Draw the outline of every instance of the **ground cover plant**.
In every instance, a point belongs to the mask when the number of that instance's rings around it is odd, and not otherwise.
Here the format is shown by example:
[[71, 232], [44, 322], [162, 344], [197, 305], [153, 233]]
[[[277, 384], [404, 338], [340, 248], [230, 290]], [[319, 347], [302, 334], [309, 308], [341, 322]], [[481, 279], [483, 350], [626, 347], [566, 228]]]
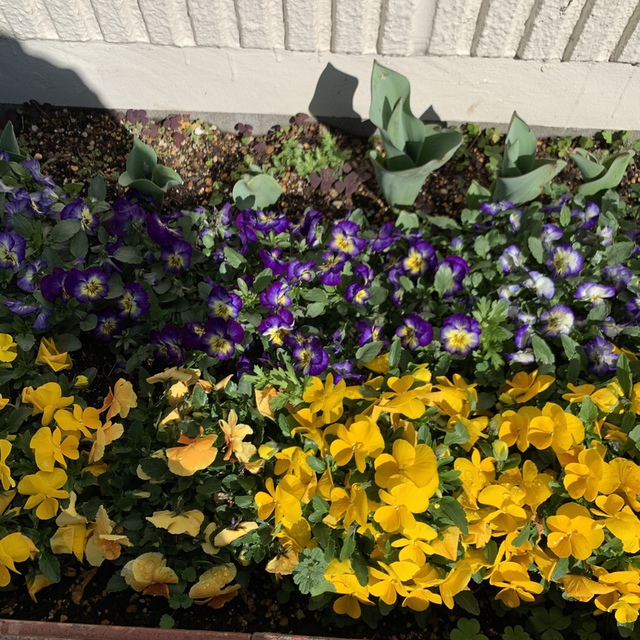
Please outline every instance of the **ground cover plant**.
[[[640, 469], [636, 463], [640, 433], [638, 218], [634, 192], [615, 192], [634, 151], [621, 136], [609, 154], [567, 151], [580, 168], [570, 188], [554, 178], [562, 168], [559, 159], [536, 158], [538, 144], [525, 122], [515, 115], [500, 154], [490, 132], [483, 147], [496, 162], [484, 181], [471, 182], [458, 218], [404, 205], [385, 222], [356, 207], [340, 220], [309, 207], [295, 217], [278, 211], [277, 170], [248, 161], [238, 169], [229, 201], [184, 209], [166, 206], [178, 178], [143, 143], [136, 142], [120, 184], [137, 187], [110, 199], [104, 178], [59, 186], [4, 128], [0, 165], [0, 408], [0, 587], [26, 589], [36, 599], [75, 568], [110, 569], [108, 587], [113, 592], [129, 589], [167, 602], [164, 626], [173, 624], [172, 611], [206, 604], [214, 612], [237, 601], [261, 573], [277, 587], [280, 601], [305, 596], [305, 606], [334, 628], [354, 618], [374, 628], [396, 615], [428, 630], [438, 624], [451, 639], [637, 636], [640, 529]], [[316, 155], [288, 144], [286, 152], [307, 171], [350, 175], [329, 139]], [[413, 123], [407, 93], [386, 96], [390, 119]], [[436, 134], [403, 139], [398, 130], [384, 143], [406, 153]], [[404, 204], [403, 186], [392, 178], [395, 204]], [[462, 147], [450, 163], [464, 164], [470, 149]]]

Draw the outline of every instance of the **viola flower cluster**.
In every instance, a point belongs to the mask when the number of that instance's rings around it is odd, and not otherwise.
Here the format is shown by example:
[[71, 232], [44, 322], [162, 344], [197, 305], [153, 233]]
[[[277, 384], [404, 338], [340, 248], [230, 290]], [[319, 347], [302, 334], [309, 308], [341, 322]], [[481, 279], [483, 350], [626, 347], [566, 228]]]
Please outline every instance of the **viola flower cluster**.
[[635, 431], [640, 411], [640, 383], [634, 384], [626, 357], [617, 377], [602, 384], [563, 384], [538, 371], [517, 373], [498, 393], [493, 406], [477, 406], [482, 389], [459, 376], [434, 378], [427, 365], [418, 365], [408, 374], [389, 370], [387, 353], [363, 385], [350, 386], [343, 380], [311, 378], [298, 405], [287, 404], [291, 437], [274, 441], [264, 448], [265, 487], [255, 495], [257, 517], [271, 525], [276, 554], [269, 563], [282, 575], [292, 574], [297, 584], [309, 582], [316, 599], [333, 594], [333, 611], [358, 619], [366, 608], [399, 606], [420, 612], [436, 604], [453, 608], [456, 597], [485, 581], [501, 605], [512, 610], [523, 604], [540, 603], [550, 590], [569, 600], [592, 604], [596, 612], [609, 612], [620, 626], [633, 625], [640, 615], [636, 558], [640, 545], [640, 467], [636, 461]]

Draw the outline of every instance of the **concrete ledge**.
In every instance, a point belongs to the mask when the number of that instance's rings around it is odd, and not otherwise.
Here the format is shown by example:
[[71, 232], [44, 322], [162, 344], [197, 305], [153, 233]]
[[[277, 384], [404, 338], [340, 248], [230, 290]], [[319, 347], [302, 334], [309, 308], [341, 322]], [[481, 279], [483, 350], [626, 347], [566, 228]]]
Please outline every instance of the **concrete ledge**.
[[[114, 108], [141, 108], [160, 112], [233, 114], [236, 122], [241, 120], [240, 114], [254, 114], [267, 117], [306, 111], [316, 117], [367, 118], [370, 98], [369, 80], [374, 56], [229, 49], [202, 47], [187, 49], [149, 44], [67, 43], [52, 41], [21, 42], [0, 38], [0, 58], [4, 60], [0, 103], [13, 104], [32, 99], [57, 105]], [[628, 64], [581, 62], [544, 62], [504, 59], [428, 56], [411, 58], [377, 57], [379, 61], [407, 75], [412, 85], [413, 112], [449, 122], [474, 122], [507, 124], [514, 109], [532, 126], [575, 131], [609, 129], [640, 130], [640, 68]]]

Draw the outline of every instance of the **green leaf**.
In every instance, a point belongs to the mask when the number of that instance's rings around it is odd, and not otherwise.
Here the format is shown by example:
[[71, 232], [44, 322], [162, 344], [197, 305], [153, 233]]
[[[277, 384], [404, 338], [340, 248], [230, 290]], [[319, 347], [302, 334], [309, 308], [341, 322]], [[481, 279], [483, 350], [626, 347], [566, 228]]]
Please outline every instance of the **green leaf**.
[[61, 243], [65, 243], [77, 233], [81, 229], [81, 224], [79, 220], [71, 219], [58, 221], [52, 230], [50, 236], [51, 242]]
[[400, 229], [407, 231], [414, 229], [420, 228], [420, 220], [416, 214], [411, 212], [405, 211], [401, 211], [398, 215], [396, 219], [395, 226]]
[[113, 593], [123, 591], [130, 588], [121, 574], [120, 571], [115, 572], [107, 582], [106, 588], [109, 593]]
[[307, 306], [306, 311], [306, 316], [312, 318], [317, 317], [321, 315], [325, 312], [326, 308], [326, 303], [322, 302], [315, 302]]
[[384, 344], [382, 341], [378, 341], [369, 343], [359, 348], [356, 352], [356, 359], [358, 363], [365, 364], [369, 362], [375, 358], [380, 352]]
[[100, 175], [96, 175], [89, 183], [88, 192], [88, 197], [98, 201], [104, 201], [106, 198], [106, 186], [104, 178]]
[[314, 472], [319, 473], [323, 473], [326, 468], [326, 462], [322, 459], [318, 458], [314, 456], [307, 456], [305, 459], [307, 464]]
[[470, 435], [468, 430], [461, 420], [458, 420], [453, 429], [448, 429], [444, 439], [444, 446], [450, 446], [454, 444], [464, 444], [468, 442], [470, 438]]
[[593, 423], [597, 419], [598, 415], [598, 407], [594, 402], [589, 396], [585, 396], [581, 404], [581, 408], [579, 413], [579, 417], [582, 422], [586, 424], [589, 423]]
[[26, 153], [19, 147], [15, 134], [12, 122], [10, 120], [5, 126], [0, 137], [0, 150], [6, 151], [9, 155], [11, 161], [21, 163], [25, 161], [28, 157]]
[[318, 548], [309, 550], [307, 548], [300, 553], [300, 562], [293, 570], [293, 580], [298, 586], [301, 593], [313, 596], [318, 596], [326, 592], [335, 592], [335, 589], [331, 582], [325, 579], [324, 574], [328, 563], [322, 550]]
[[283, 193], [283, 189], [273, 177], [267, 174], [259, 174], [252, 177], [248, 174], [245, 174], [242, 179], [235, 183], [233, 190], [233, 198], [238, 209], [265, 209], [275, 204], [279, 197]]
[[132, 180], [145, 179], [151, 180], [152, 175], [157, 162], [157, 156], [154, 150], [136, 137], [133, 137], [133, 147], [126, 161], [126, 173]]
[[476, 616], [480, 616], [480, 609], [478, 601], [476, 597], [469, 591], [462, 591], [454, 596], [454, 602], [463, 609], [472, 615]]
[[139, 264], [143, 262], [143, 258], [137, 249], [131, 246], [120, 246], [114, 253], [113, 257], [120, 262], [127, 264]]
[[44, 574], [47, 579], [54, 583], [60, 582], [61, 574], [61, 568], [60, 563], [57, 557], [53, 555], [45, 553], [41, 553], [38, 562], [39, 569], [43, 575]]
[[28, 351], [34, 346], [35, 342], [35, 337], [31, 334], [17, 334], [14, 338], [18, 346], [24, 351]]
[[629, 257], [635, 248], [636, 244], [633, 242], [623, 241], [625, 242], [618, 242], [607, 247], [605, 257], [608, 265], [613, 265], [623, 263], [628, 260]]
[[389, 367], [392, 369], [396, 367], [400, 360], [402, 352], [402, 347], [400, 339], [396, 337], [394, 337], [391, 343], [389, 354]]
[[434, 286], [438, 294], [442, 297], [450, 290], [453, 284], [453, 271], [448, 265], [442, 264], [437, 271], [434, 280]]
[[226, 246], [223, 251], [225, 259], [229, 263], [232, 268], [237, 269], [242, 265], [246, 263], [246, 259], [241, 254], [230, 247]]
[[548, 365], [555, 365], [555, 356], [544, 339], [539, 336], [533, 335], [531, 341], [536, 360], [539, 364]]
[[474, 250], [479, 257], [484, 257], [488, 254], [490, 250], [490, 246], [488, 241], [485, 236], [480, 235], [476, 239], [474, 243]]
[[552, 575], [551, 580], [557, 582], [565, 575], [569, 572], [569, 557], [559, 559], [555, 568]]
[[454, 498], [450, 496], [445, 496], [438, 501], [441, 510], [446, 516], [464, 535], [468, 535], [468, 524], [464, 510], [458, 501]]
[[625, 353], [621, 353], [618, 358], [616, 368], [616, 377], [626, 397], [630, 399], [633, 386], [633, 379], [628, 359]]
[[73, 237], [70, 244], [70, 250], [72, 254], [75, 258], [84, 258], [87, 254], [89, 245], [87, 235], [82, 231], [78, 231]]
[[167, 630], [168, 629], [172, 629], [175, 625], [175, 621], [173, 617], [169, 614], [163, 614], [160, 619], [159, 624], [159, 628]]
[[529, 540], [530, 536], [534, 529], [532, 521], [528, 521], [523, 528], [516, 538], [514, 539], [512, 543], [514, 547], [519, 547], [526, 543]]
[[352, 531], [345, 536], [339, 558], [341, 561], [350, 558], [354, 552], [356, 547], [355, 536]]
[[532, 236], [528, 238], [528, 246], [534, 259], [541, 265], [544, 261], [544, 251], [543, 247], [542, 242], [540, 238]]

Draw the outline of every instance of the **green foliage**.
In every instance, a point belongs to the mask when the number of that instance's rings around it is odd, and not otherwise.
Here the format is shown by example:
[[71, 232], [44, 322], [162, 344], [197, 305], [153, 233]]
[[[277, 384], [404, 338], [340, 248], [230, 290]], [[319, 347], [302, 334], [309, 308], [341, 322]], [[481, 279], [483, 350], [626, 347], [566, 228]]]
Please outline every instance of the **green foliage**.
[[182, 179], [175, 171], [163, 165], [158, 164], [156, 153], [152, 148], [134, 137], [132, 150], [127, 158], [126, 169], [117, 182], [122, 186], [134, 189], [145, 195], [151, 195], [156, 201], [161, 203], [168, 189], [182, 184]]
[[502, 640], [531, 640], [531, 636], [524, 630], [522, 626], [518, 625], [514, 627], [509, 626], [505, 627], [504, 631], [502, 635]]
[[334, 592], [335, 588], [324, 576], [327, 564], [323, 551], [320, 548], [310, 549], [306, 549], [300, 553], [300, 561], [293, 571], [293, 579], [303, 594], [308, 594], [314, 597], [329, 592]]
[[549, 182], [567, 165], [563, 160], [541, 159], [536, 158], [537, 141], [534, 135], [526, 123], [514, 111], [506, 138], [501, 171], [494, 184], [492, 196], [493, 201], [508, 201], [518, 205], [534, 200], [542, 191], [545, 185]]
[[488, 640], [487, 636], [481, 633], [481, 627], [479, 622], [475, 619], [460, 618], [457, 623], [457, 628], [452, 630], [450, 634], [450, 640]]
[[5, 126], [0, 137], [0, 149], [7, 152], [11, 161], [21, 163], [28, 159], [29, 156], [22, 150], [20, 148], [14, 132], [13, 124], [9, 121]]
[[262, 173], [252, 174], [244, 174], [240, 180], [234, 185], [233, 192], [233, 198], [236, 205], [240, 210], [247, 209], [266, 209], [275, 204], [283, 191], [279, 184], [272, 176]]
[[380, 132], [384, 149], [384, 155], [374, 150], [370, 154], [377, 180], [388, 203], [393, 206], [410, 207], [415, 201], [428, 175], [448, 161], [462, 143], [461, 133], [451, 129], [443, 129], [435, 125], [425, 125], [412, 113], [410, 105], [410, 87], [407, 78], [374, 62], [371, 84], [372, 99], [370, 109], [370, 119]]
[[619, 185], [626, 172], [627, 167], [633, 158], [635, 154], [632, 150], [622, 152], [609, 157], [604, 162], [600, 163], [595, 156], [584, 149], [579, 148], [569, 155], [578, 166], [583, 176], [585, 182], [577, 187], [576, 193], [599, 201], [606, 190], [613, 189]]
[[542, 640], [564, 640], [564, 632], [571, 624], [571, 618], [563, 614], [561, 609], [555, 606], [548, 609], [541, 607], [536, 607], [532, 610], [529, 625], [532, 631]]

